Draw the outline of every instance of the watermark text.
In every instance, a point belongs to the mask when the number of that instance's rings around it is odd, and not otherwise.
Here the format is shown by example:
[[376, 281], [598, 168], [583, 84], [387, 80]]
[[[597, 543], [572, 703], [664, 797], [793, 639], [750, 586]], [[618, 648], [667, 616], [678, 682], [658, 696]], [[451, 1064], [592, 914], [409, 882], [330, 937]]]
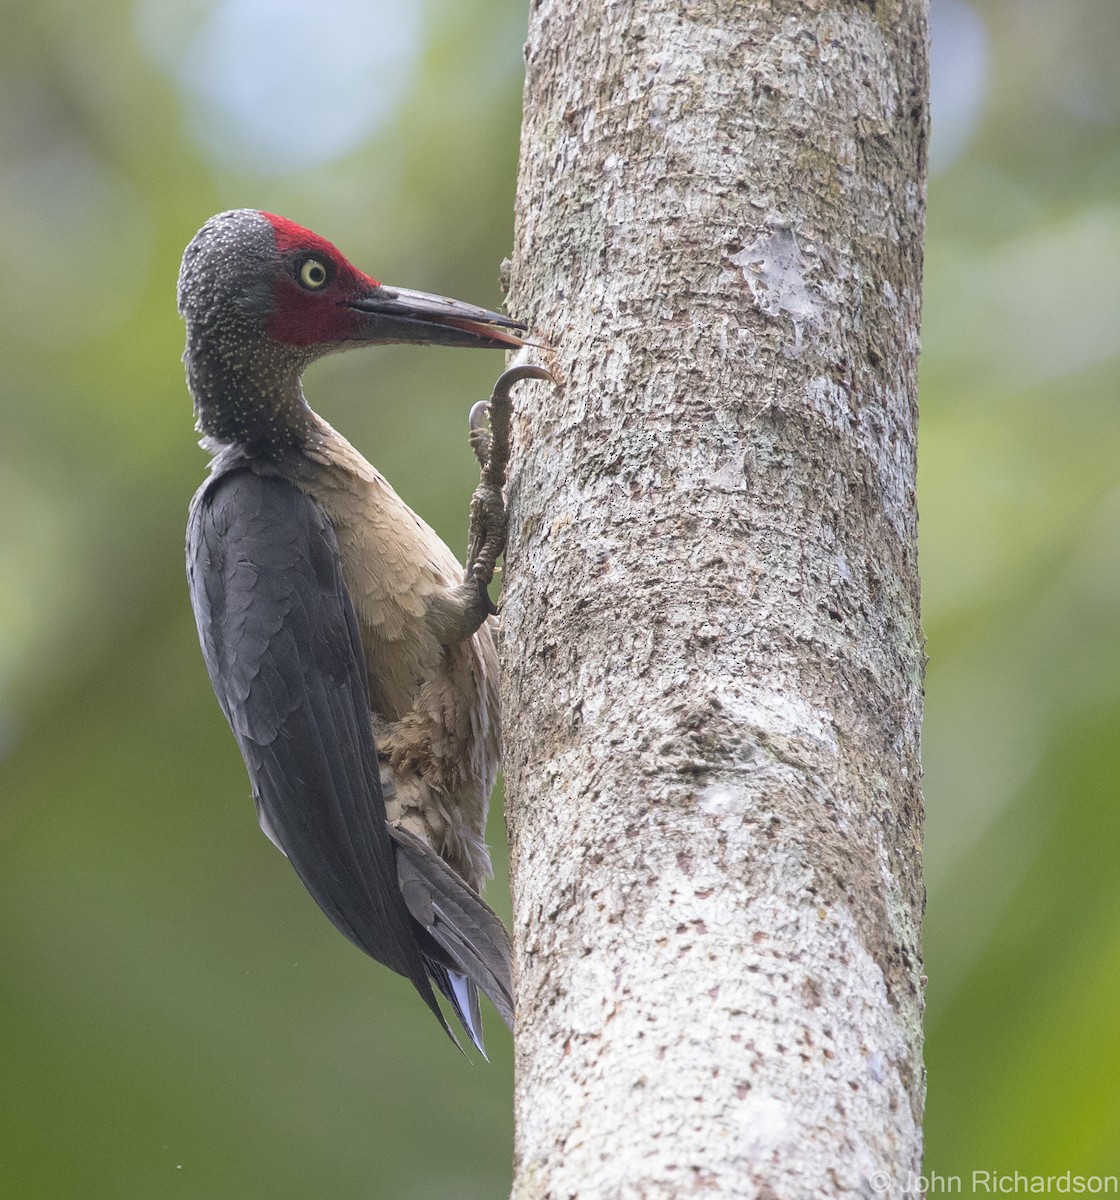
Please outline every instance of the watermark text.
[[924, 1175], [911, 1174], [897, 1177], [885, 1171], [874, 1171], [868, 1181], [874, 1194], [886, 1197], [922, 1197], [944, 1195], [988, 1196], [1036, 1194], [1049, 1195], [1120, 1195], [1120, 1176], [1081, 1174], [1069, 1170], [1054, 1174], [1034, 1174], [1017, 1171], [976, 1170], [966, 1174], [945, 1174], [934, 1172]]

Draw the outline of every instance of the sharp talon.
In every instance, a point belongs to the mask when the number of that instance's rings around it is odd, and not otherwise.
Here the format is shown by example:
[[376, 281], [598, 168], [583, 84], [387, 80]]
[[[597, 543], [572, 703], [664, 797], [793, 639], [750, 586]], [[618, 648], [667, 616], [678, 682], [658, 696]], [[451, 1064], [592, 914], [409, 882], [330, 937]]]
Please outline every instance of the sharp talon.
[[508, 398], [509, 392], [513, 385], [524, 379], [539, 379], [552, 381], [553, 377], [549, 371], [543, 367], [527, 364], [512, 367], [504, 372], [495, 383], [492, 393], [491, 400], [496, 401]]
[[469, 429], [473, 432], [485, 427], [490, 407], [489, 401], [483, 400], [475, 403], [470, 410], [469, 417]]

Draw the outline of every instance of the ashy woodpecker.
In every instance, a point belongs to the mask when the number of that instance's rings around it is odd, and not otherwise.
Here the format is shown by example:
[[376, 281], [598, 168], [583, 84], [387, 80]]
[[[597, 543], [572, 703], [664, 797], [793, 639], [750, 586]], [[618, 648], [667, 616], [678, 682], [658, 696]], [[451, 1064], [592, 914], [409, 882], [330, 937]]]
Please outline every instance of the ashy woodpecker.
[[[490, 548], [465, 570], [445, 544], [402, 500], [364, 457], [306, 404], [301, 374], [315, 358], [348, 347], [397, 342], [502, 348], [521, 346], [517, 321], [458, 301], [380, 284], [351, 265], [330, 243], [286, 219], [254, 210], [235, 210], [209, 219], [185, 250], [178, 283], [178, 306], [186, 324], [185, 371], [205, 449], [213, 454], [209, 477], [192, 499], [187, 530], [187, 576], [202, 649], [214, 690], [245, 760], [262, 831], [288, 857], [310, 894], [338, 929], [362, 950], [411, 981], [450, 1035], [434, 991], [441, 991], [477, 1048], [483, 1049], [478, 990], [487, 994], [507, 1024], [512, 1024], [510, 945], [504, 926], [478, 894], [492, 870], [483, 830], [499, 756], [497, 666], [487, 585], [503, 529], [472, 529], [472, 545]], [[476, 503], [472, 517], [492, 524], [505, 516]], [[517, 378], [545, 376], [539, 368], [520, 368]]]

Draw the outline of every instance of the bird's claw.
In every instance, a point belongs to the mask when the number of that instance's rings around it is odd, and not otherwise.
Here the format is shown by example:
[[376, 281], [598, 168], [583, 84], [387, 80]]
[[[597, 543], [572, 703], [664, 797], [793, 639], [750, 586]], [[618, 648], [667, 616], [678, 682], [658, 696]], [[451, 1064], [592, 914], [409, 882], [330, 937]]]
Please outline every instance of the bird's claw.
[[472, 406], [469, 416], [469, 443], [479, 465], [481, 474], [485, 476], [492, 454], [493, 436], [488, 424], [490, 405], [488, 401], [479, 401]]
[[485, 429], [490, 407], [489, 401], [482, 400], [475, 403], [470, 410], [469, 417], [469, 428], [472, 433], [484, 427]]
[[488, 588], [493, 578], [498, 557], [504, 552], [506, 541], [506, 515], [503, 492], [510, 453], [511, 387], [524, 379], [552, 379], [550, 373], [542, 367], [523, 365], [510, 368], [501, 375], [495, 384], [489, 401], [479, 401], [471, 407], [468, 421], [470, 445], [480, 466], [480, 482], [472, 496], [467, 561], [467, 577], [477, 584], [485, 614], [490, 615], [498, 611], [489, 596]]

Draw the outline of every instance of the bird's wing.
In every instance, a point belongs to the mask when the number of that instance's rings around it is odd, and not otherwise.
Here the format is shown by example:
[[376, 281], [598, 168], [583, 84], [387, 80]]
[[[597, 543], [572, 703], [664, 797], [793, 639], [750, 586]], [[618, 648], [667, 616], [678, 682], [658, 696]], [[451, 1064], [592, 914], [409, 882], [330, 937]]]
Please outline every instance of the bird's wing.
[[335, 532], [319, 506], [287, 480], [240, 469], [213, 476], [195, 497], [188, 526], [187, 559], [191, 599], [212, 684], [242, 752], [265, 829], [286, 854], [313, 898], [344, 935], [373, 957], [410, 980], [447, 1030], [400, 887], [396, 859], [386, 824], [359, 629], [342, 574]]

